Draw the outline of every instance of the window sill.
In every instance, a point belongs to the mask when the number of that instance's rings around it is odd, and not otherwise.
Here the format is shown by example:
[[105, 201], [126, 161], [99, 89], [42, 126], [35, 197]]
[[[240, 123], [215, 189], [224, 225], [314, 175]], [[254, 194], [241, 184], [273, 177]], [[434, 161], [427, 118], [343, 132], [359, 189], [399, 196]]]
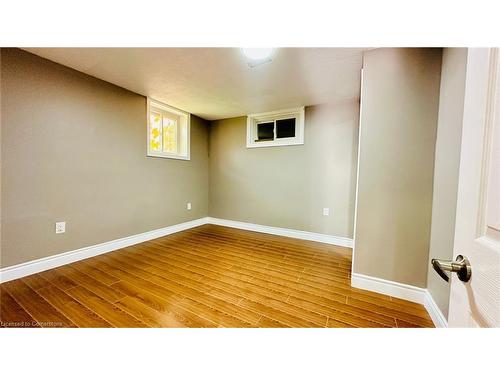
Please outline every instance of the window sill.
[[277, 142], [275, 141], [263, 142], [247, 143], [246, 147], [249, 148], [255, 148], [270, 147], [291, 146], [296, 146], [305, 144], [303, 140], [295, 140], [297, 141]]
[[147, 156], [148, 157], [149, 157], [168, 159], [186, 160], [190, 160], [190, 156], [172, 155], [156, 154], [152, 154], [148, 153]]

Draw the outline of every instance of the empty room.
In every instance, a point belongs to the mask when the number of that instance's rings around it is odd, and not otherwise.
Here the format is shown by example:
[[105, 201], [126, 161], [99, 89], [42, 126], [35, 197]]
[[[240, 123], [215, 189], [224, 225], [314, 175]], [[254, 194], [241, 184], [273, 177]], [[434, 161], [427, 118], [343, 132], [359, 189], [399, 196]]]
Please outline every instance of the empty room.
[[1, 3], [0, 41], [0, 374], [305, 374], [428, 374], [438, 372], [489, 374], [497, 373], [500, 318], [500, 31], [497, 9], [487, 0], [473, 2], [322, 1], [294, 2], [212, 0], [154, 1], [24, 1]]
[[[2, 48], [1, 53], [2, 142], [1, 315], [2, 327], [394, 327], [491, 327], [500, 325], [498, 303], [499, 269], [490, 266], [498, 263], [498, 159], [497, 70], [498, 49], [438, 48]], [[479, 225], [471, 217], [472, 208], [481, 218]], [[482, 124], [470, 118], [484, 116]]]

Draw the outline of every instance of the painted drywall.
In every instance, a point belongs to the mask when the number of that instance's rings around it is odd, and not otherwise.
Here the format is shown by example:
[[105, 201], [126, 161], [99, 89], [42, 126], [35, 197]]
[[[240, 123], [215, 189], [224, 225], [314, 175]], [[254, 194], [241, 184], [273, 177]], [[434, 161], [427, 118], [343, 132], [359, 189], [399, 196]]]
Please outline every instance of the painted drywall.
[[[353, 230], [358, 132], [359, 100], [348, 100], [329, 104], [307, 107], [305, 113], [305, 145], [257, 148], [246, 148], [246, 117], [241, 117], [211, 122], [210, 139], [210, 187], [209, 210], [210, 216], [264, 225], [294, 229], [352, 238]], [[331, 208], [330, 216], [323, 216], [322, 210], [326, 207]]]
[[438, 112], [442, 49], [382, 48], [365, 52], [363, 66], [363, 82], [361, 94], [360, 149], [356, 228], [353, 271], [361, 274], [425, 288], [427, 277], [433, 188], [434, 158]]
[[[467, 57], [467, 48], [444, 48], [443, 53], [440, 92], [440, 98], [435, 156], [434, 178], [432, 216], [429, 257], [448, 260], [453, 258], [453, 251], [459, 170], [464, 99]], [[450, 292], [450, 284], [444, 281], [432, 268], [429, 261], [429, 267], [427, 281], [427, 288], [445, 317], [447, 317]]]
[[[113, 85], [17, 49], [2, 49], [1, 70], [1, 162], [2, 183], [1, 190], [1, 267], [8, 266], [207, 216], [208, 210], [208, 122], [193, 116], [191, 123], [191, 161], [146, 157], [146, 98]], [[55, 234], [54, 226], [56, 221], [66, 221], [66, 234]], [[192, 202], [192, 211], [186, 209], [186, 202]]]

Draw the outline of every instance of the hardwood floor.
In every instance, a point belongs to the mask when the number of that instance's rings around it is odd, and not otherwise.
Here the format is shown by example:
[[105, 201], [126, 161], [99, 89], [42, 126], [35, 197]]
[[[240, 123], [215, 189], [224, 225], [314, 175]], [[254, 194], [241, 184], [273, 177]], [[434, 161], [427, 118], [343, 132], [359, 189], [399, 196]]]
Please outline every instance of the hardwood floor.
[[0, 318], [4, 327], [26, 326], [31, 327], [434, 327], [431, 319], [423, 306], [383, 295], [353, 288], [350, 284], [351, 250], [342, 247], [210, 225], [206, 225], [33, 275], [1, 284]]

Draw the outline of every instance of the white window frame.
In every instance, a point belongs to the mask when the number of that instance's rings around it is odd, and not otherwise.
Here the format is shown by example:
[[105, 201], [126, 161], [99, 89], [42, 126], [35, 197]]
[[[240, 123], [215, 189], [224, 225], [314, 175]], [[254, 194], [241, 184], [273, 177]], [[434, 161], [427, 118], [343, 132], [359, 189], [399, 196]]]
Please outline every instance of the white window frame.
[[[190, 114], [186, 112], [153, 99], [147, 97], [147, 156], [165, 158], [186, 160], [190, 160]], [[171, 153], [160, 151], [153, 151], [150, 147], [150, 113], [156, 109], [172, 113], [179, 116], [181, 122], [184, 121], [186, 128], [186, 155], [180, 154], [181, 144], [181, 124], [177, 124], [177, 138], [178, 136], [177, 145], [178, 153]]]
[[[273, 147], [282, 146], [300, 145], [304, 144], [304, 129], [305, 107], [297, 107], [299, 108], [288, 109], [247, 115], [247, 148]], [[276, 138], [276, 121], [282, 119], [289, 119], [291, 118], [295, 118], [295, 136], [287, 138]], [[258, 133], [257, 124], [267, 122], [274, 122], [274, 140], [270, 141], [264, 141], [258, 142], [257, 137]]]

